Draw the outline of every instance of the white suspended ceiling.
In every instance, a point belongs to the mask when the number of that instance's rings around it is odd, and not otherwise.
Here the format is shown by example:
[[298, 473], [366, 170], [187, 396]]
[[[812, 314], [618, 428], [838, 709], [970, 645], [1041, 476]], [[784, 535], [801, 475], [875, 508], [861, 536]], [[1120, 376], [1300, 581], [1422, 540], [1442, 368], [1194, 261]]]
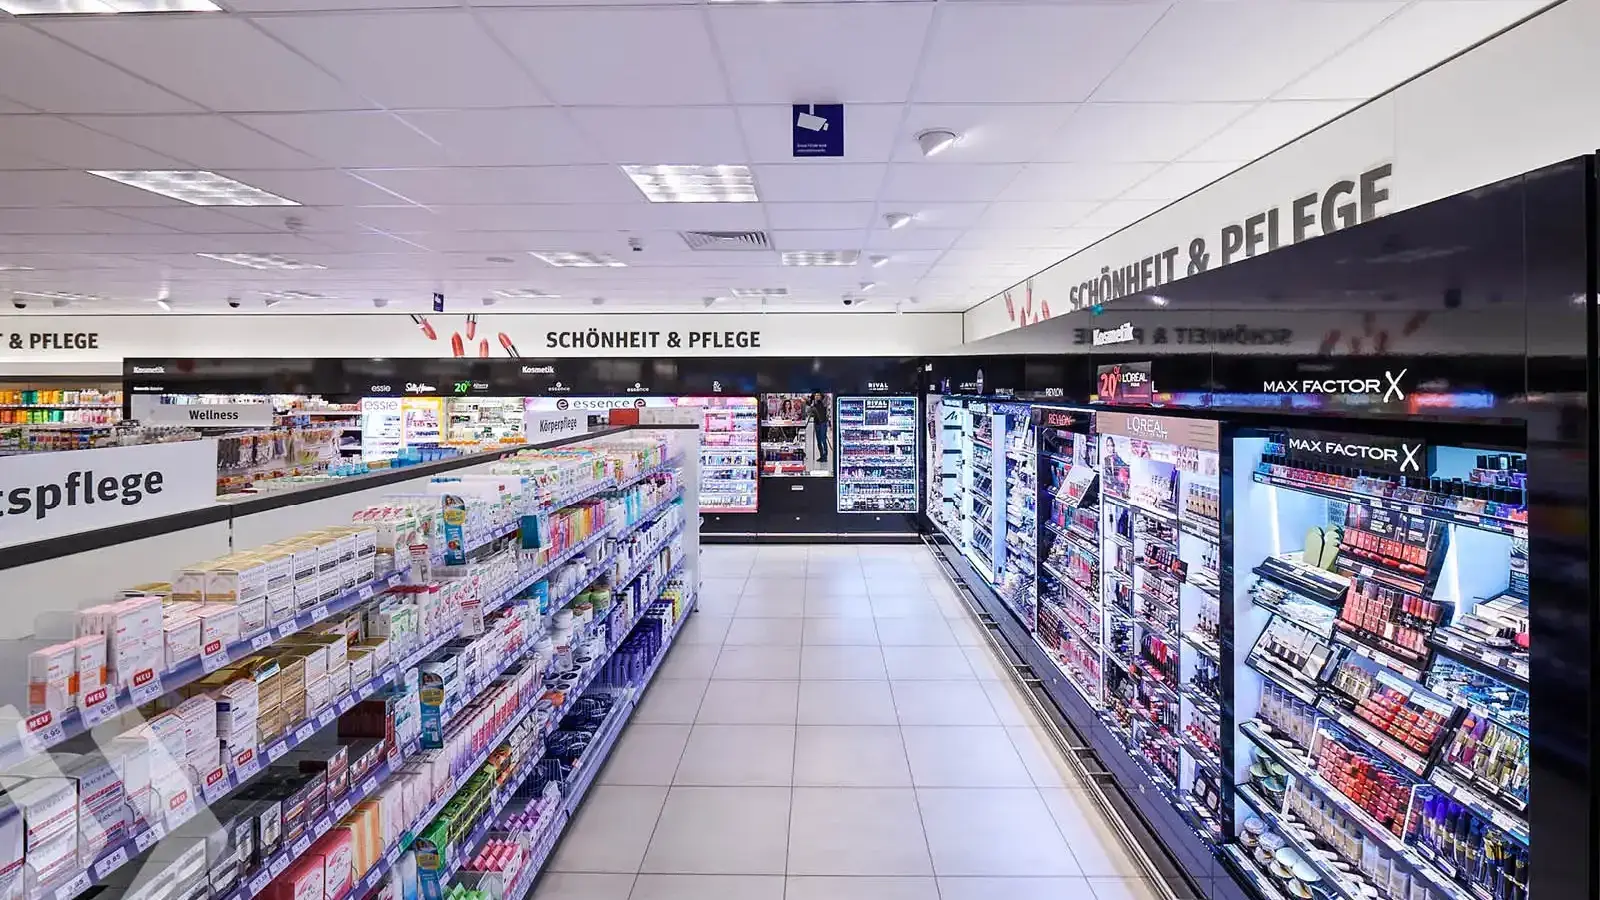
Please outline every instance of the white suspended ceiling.
[[[230, 296], [246, 311], [319, 310], [422, 310], [439, 290], [457, 310], [494, 297], [496, 310], [725, 311], [748, 309], [840, 311], [844, 295], [865, 297], [855, 310], [960, 311], [1236, 168], [1548, 4], [1543, 0], [787, 0], [217, 0], [221, 12], [0, 17], [0, 289], [45, 312], [150, 311], [227, 311]], [[748, 165], [760, 203], [648, 203], [621, 165]], [[198, 206], [92, 174], [90, 170], [205, 170], [300, 204], [296, 206]], [[789, 117], [791, 102], [846, 102], [846, 159], [792, 160]], [[679, 231], [765, 231], [771, 250], [689, 249]], [[782, 266], [782, 251], [847, 251], [855, 266]], [[962, 135], [949, 151], [924, 159], [914, 135], [934, 127]], [[534, 255], [607, 255], [626, 266], [553, 267]], [[911, 213], [907, 227], [888, 229], [888, 213]]]

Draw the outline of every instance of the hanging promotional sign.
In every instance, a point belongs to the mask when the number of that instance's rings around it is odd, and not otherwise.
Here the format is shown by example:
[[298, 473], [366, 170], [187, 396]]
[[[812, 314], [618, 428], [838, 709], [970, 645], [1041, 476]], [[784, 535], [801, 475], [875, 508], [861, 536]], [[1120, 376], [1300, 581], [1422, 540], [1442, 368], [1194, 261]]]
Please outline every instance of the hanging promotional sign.
[[1219, 449], [1219, 423], [1215, 420], [1181, 417], [1105, 412], [1097, 412], [1095, 416], [1095, 430], [1102, 434], [1118, 435], [1141, 440], [1152, 441], [1210, 451]]
[[587, 429], [587, 416], [580, 412], [543, 412], [525, 408], [524, 417], [524, 435], [530, 444], [586, 433]]
[[1150, 404], [1154, 398], [1154, 385], [1152, 375], [1152, 363], [1148, 361], [1111, 364], [1097, 367], [1096, 390], [1096, 401], [1109, 404], [1133, 405]]
[[138, 417], [146, 424], [157, 425], [184, 425], [197, 428], [256, 427], [271, 427], [274, 423], [274, 409], [270, 403], [212, 404], [178, 404], [154, 403], [146, 407]]
[[1291, 459], [1304, 464], [1333, 466], [1391, 475], [1425, 475], [1426, 447], [1425, 442], [1382, 436], [1340, 434], [1316, 431], [1290, 431], [1285, 436], [1286, 453]]
[[0, 457], [0, 546], [10, 546], [140, 521], [214, 505], [216, 501], [217, 446], [213, 439]]

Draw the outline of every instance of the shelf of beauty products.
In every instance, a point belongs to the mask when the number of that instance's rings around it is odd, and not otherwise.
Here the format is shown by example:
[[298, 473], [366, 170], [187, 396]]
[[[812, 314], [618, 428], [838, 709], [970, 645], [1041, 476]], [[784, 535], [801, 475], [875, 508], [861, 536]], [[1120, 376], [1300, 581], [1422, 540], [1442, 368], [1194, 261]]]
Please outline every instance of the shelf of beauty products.
[[[1237, 440], [1235, 466], [1253, 476], [1234, 493], [1235, 572], [1249, 574], [1234, 606], [1234, 647], [1245, 654], [1235, 684], [1241, 800], [1239, 841], [1247, 854], [1273, 849], [1282, 865], [1266, 872], [1291, 894], [1310, 877], [1349, 900], [1373, 897], [1526, 900], [1529, 871], [1528, 621], [1525, 459], [1516, 454], [1417, 445], [1361, 435], [1290, 433]], [[1360, 461], [1409, 458], [1417, 463], [1374, 471], [1349, 464], [1348, 447], [1361, 449]]]
[[[493, 689], [527, 640], [534, 611], [522, 601], [489, 616], [483, 598], [523, 593], [519, 572], [545, 573], [528, 598], [573, 605], [537, 613], [593, 613], [569, 585], [595, 583], [626, 544], [613, 539], [608, 552], [575, 558], [640, 509], [665, 520], [673, 507], [661, 498], [680, 494], [659, 442], [623, 441], [595, 450], [532, 451], [510, 458], [492, 475], [441, 478], [417, 494], [392, 496], [355, 516], [356, 524], [326, 529], [178, 571], [170, 583], [140, 585], [119, 602], [79, 612], [79, 639], [31, 652], [29, 698], [58, 725], [20, 747], [22, 754], [58, 747], [69, 754], [15, 760], [6, 775], [37, 779], [36, 764], [74, 777], [28, 783], [11, 793], [33, 897], [64, 900], [117, 875], [140, 854], [189, 869], [162, 836], [204, 830], [214, 819], [240, 828], [201, 868], [213, 894], [257, 894], [315, 844], [347, 839], [351, 816], [411, 757], [424, 721], [419, 685], [459, 665], [461, 686]], [[468, 564], [431, 570], [432, 547], [446, 538], [445, 515], [459, 510], [481, 522], [503, 515], [508, 505], [537, 537], [535, 550], [504, 549]], [[113, 684], [139, 708], [97, 719], [99, 750], [67, 737], [60, 715]], [[451, 705], [450, 728], [477, 715], [465, 698]], [[79, 797], [77, 787], [115, 778], [117, 788]], [[32, 829], [32, 811], [68, 809]], [[633, 535], [659, 540], [661, 521]], [[337, 721], [340, 744], [318, 738]], [[128, 673], [155, 673], [130, 689]], [[55, 841], [57, 829], [78, 839]], [[396, 571], [396, 552], [410, 561]], [[195, 818], [203, 802], [213, 815]]]
[[842, 513], [901, 512], [913, 513], [919, 510], [920, 461], [917, 452], [917, 399], [913, 397], [871, 396], [867, 397], [838, 397], [837, 402], [838, 446], [837, 451], [837, 510]]

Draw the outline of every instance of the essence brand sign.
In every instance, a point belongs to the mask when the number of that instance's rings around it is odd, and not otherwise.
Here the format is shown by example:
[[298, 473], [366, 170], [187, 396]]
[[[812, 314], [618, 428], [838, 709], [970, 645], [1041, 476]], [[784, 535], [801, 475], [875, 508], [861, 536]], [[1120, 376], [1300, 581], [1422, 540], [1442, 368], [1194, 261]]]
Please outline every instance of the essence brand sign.
[[1397, 371], [1385, 369], [1382, 378], [1313, 378], [1269, 380], [1263, 382], [1263, 393], [1337, 396], [1348, 395], [1378, 395], [1381, 402], [1397, 402], [1406, 400], [1406, 393], [1401, 383], [1408, 370], [1402, 369]]
[[0, 546], [11, 546], [129, 523], [213, 505], [216, 501], [217, 448], [214, 439], [183, 442], [24, 455], [0, 459]]
[[1286, 433], [1285, 442], [1288, 457], [1300, 462], [1360, 469], [1377, 473], [1404, 475], [1424, 475], [1423, 463], [1426, 457], [1426, 446], [1424, 442], [1377, 436], [1342, 435], [1322, 432], [1294, 431]]

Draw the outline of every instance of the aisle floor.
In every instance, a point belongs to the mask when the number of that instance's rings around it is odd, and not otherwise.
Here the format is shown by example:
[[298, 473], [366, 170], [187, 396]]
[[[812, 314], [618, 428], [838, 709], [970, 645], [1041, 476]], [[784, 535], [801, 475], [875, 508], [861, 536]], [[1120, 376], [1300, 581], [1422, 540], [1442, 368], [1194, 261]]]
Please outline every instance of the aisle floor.
[[916, 546], [708, 546], [703, 553], [703, 587], [699, 605], [543, 876], [534, 900], [1092, 900], [1153, 900], [1157, 896], [1048, 739], [926, 549]]

